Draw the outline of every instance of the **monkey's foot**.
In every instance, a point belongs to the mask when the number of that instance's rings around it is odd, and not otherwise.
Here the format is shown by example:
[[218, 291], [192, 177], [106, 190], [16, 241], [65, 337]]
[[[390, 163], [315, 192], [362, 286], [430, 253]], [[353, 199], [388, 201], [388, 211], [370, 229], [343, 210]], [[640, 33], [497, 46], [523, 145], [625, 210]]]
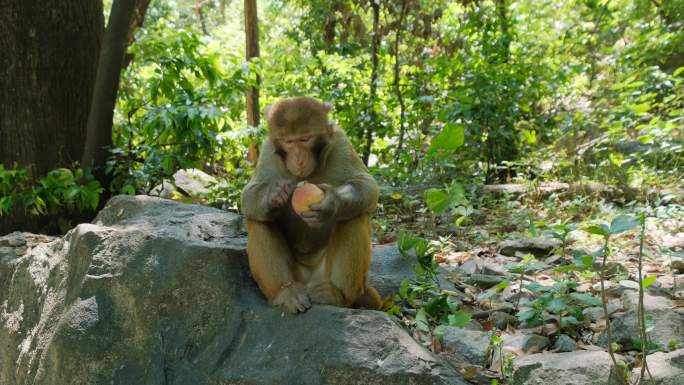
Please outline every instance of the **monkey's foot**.
[[342, 292], [336, 287], [329, 282], [322, 282], [314, 284], [308, 284], [307, 289], [310, 297], [313, 303], [334, 305], [335, 306], [344, 306], [345, 302]]
[[303, 312], [311, 307], [311, 301], [307, 292], [306, 287], [299, 283], [295, 282], [289, 286], [283, 288], [273, 300], [273, 305], [278, 306], [283, 306], [288, 312], [292, 313]]

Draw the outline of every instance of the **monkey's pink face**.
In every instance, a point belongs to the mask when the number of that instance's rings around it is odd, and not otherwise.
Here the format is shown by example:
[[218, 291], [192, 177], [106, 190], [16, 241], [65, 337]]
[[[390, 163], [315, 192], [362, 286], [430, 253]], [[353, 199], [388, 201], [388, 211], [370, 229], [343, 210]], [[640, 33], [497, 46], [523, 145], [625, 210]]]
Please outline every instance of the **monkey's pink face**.
[[299, 178], [305, 178], [314, 172], [317, 165], [316, 154], [315, 149], [318, 142], [318, 136], [313, 134], [305, 134], [301, 135], [289, 135], [280, 139], [280, 145], [285, 154], [286, 168], [294, 175]]

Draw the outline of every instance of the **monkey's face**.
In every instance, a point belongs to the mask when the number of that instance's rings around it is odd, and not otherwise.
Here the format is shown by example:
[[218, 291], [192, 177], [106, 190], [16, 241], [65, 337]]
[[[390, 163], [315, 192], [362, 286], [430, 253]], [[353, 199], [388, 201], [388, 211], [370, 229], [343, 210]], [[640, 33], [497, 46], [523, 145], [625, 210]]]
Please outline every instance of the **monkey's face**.
[[318, 135], [310, 134], [302, 134], [300, 135], [287, 135], [279, 140], [279, 144], [281, 149], [281, 153], [284, 157], [287, 169], [294, 175], [299, 178], [305, 178], [314, 172], [317, 165], [317, 145], [319, 141]]

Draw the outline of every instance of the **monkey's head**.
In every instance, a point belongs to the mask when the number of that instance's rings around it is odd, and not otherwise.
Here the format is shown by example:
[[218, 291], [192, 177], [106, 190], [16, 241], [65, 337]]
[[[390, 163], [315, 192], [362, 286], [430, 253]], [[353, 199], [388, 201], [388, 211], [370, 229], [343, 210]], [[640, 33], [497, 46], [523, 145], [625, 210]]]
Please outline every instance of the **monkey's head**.
[[269, 136], [278, 154], [283, 157], [287, 168], [294, 176], [303, 179], [313, 173], [318, 164], [318, 158], [320, 151], [329, 141], [333, 133], [333, 125], [328, 119], [328, 114], [331, 108], [330, 104], [321, 102], [312, 97], [298, 96], [280, 100], [265, 109], [265, 113], [268, 124]]

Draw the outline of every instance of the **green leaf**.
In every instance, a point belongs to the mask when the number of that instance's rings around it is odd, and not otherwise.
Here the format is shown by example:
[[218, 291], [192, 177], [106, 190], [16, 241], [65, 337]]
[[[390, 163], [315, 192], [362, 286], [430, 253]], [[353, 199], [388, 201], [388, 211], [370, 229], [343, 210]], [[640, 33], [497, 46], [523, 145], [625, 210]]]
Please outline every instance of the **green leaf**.
[[620, 215], [615, 217], [612, 222], [610, 228], [610, 233], [614, 235], [614, 234], [618, 234], [635, 228], [639, 225], [638, 221], [631, 215]]
[[135, 191], [134, 187], [130, 184], [127, 184], [122, 187], [121, 192], [122, 194], [131, 195], [135, 195]]
[[472, 319], [472, 315], [462, 310], [460, 310], [452, 314], [448, 315], [449, 326], [455, 326], [461, 328], [465, 327]]
[[408, 296], [409, 279], [408, 278], [404, 278], [406, 279], [403, 279], [399, 288], [399, 293], [402, 298], [407, 298]]
[[448, 194], [444, 191], [439, 189], [429, 189], [426, 193], [426, 203], [431, 211], [435, 212], [436, 214], [440, 214], [445, 211], [449, 204]]
[[589, 294], [573, 292], [569, 296], [574, 300], [579, 303], [589, 306], [600, 306], [602, 303], [600, 299]]
[[642, 279], [642, 288], [644, 288], [644, 289], [648, 287], [655, 282], [657, 277], [655, 276], [648, 276]]
[[428, 150], [427, 155], [430, 157], [437, 157], [435, 156], [445, 157], [449, 155], [464, 144], [465, 139], [464, 132], [464, 126], [460, 124], [450, 122], [445, 124], [442, 130], [432, 141]]
[[529, 323], [534, 320], [538, 318], [541, 314], [539, 311], [535, 310], [528, 310], [517, 313], [517, 316], [519, 320], [525, 323]]
[[429, 324], [426, 311], [422, 308], [417, 311], [415, 322], [416, 320], [416, 325], [418, 329], [424, 332], [428, 332], [430, 331]]
[[546, 310], [552, 313], [557, 314], [561, 313], [565, 309], [567, 304], [567, 300], [565, 298], [559, 297], [561, 298], [555, 298], [545, 306]]
[[673, 77], [677, 77], [678, 76], [682, 73], [684, 72], [684, 66], [682, 66], [678, 68], [673, 72]]
[[437, 338], [441, 340], [446, 330], [447, 326], [442, 324], [437, 326], [436, 326], [432, 334]]
[[592, 225], [588, 227], [584, 228], [584, 231], [605, 237], [609, 236], [611, 234], [610, 229], [607, 225], [603, 224], [599, 224], [601, 225]]
[[641, 114], [647, 112], [651, 109], [651, 105], [647, 103], [642, 103], [644, 104], [632, 104], [629, 106], [632, 111], [638, 114]]
[[71, 186], [73, 187], [68, 188], [64, 195], [65, 199], [69, 200], [69, 201], [73, 200], [75, 196], [79, 194], [80, 190], [79, 187], [75, 186]]

